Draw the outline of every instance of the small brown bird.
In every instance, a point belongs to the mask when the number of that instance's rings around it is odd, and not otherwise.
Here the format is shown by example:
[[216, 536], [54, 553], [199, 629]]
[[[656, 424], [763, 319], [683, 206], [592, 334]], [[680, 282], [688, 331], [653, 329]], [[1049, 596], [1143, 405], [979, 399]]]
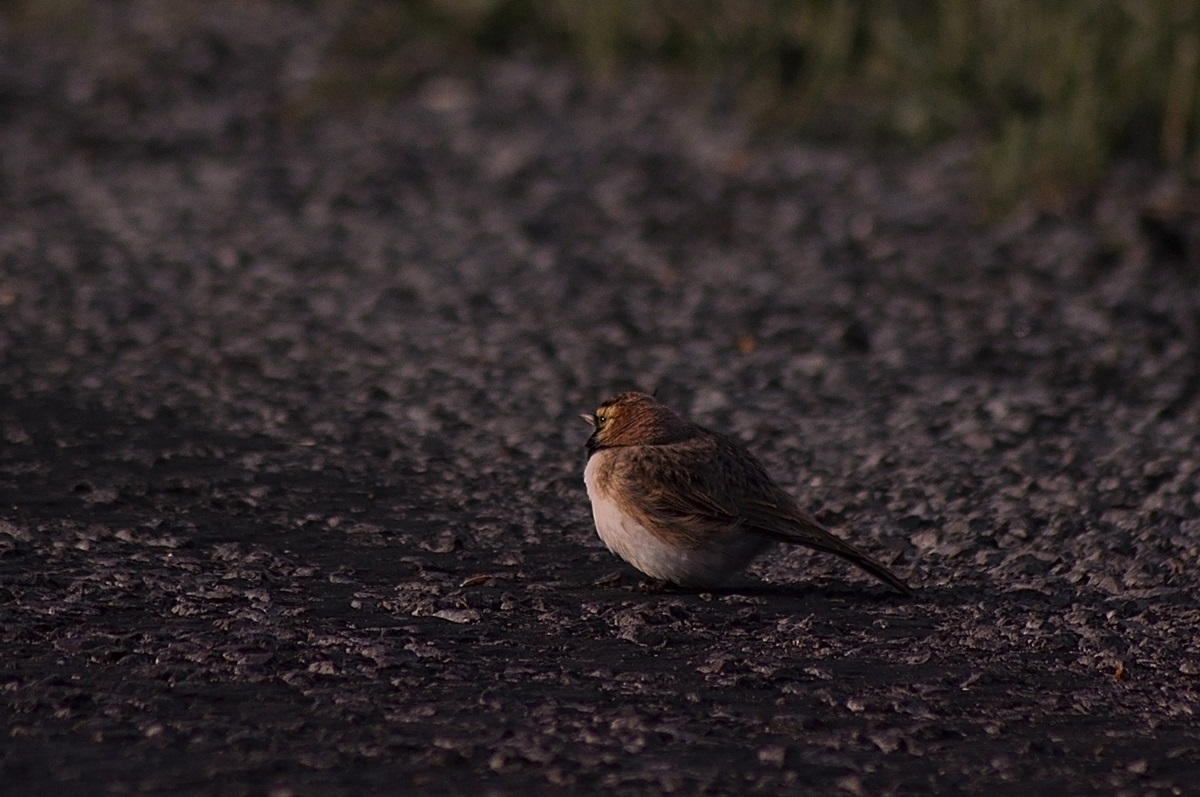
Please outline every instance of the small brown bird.
[[840, 556], [904, 594], [911, 594], [911, 589], [882, 564], [832, 534], [773, 481], [755, 457], [735, 441], [690, 422], [645, 393], [625, 392], [608, 399], [591, 415], [581, 416], [595, 429], [586, 444], [589, 456], [584, 475], [598, 533], [609, 549], [652, 578], [684, 586], [715, 587], [723, 585], [775, 542], [801, 545]]

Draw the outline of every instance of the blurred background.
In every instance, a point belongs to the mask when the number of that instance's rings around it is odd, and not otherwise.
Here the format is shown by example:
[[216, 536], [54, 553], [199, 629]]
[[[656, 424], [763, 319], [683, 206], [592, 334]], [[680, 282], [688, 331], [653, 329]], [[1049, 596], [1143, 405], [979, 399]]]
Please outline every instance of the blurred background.
[[[353, 430], [378, 409], [424, 434], [448, 422], [420, 414], [413, 399], [470, 385], [451, 417], [522, 447], [530, 444], [522, 421], [526, 398], [486, 395], [520, 361], [546, 367], [517, 381], [547, 416], [569, 422], [611, 388], [716, 382], [714, 398], [693, 397], [696, 412], [720, 410], [731, 395], [768, 386], [780, 367], [755, 358], [865, 353], [864, 375], [926, 363], [932, 373], [988, 367], [987, 353], [1030, 352], [1038, 368], [1058, 351], [1057, 373], [1072, 373], [1100, 393], [1135, 394], [1161, 376], [1172, 413], [1187, 405], [1200, 375], [1187, 361], [1200, 323], [1190, 300], [1200, 245], [1200, 0], [907, 2], [604, 0], [314, 0], [307, 2], [0, 0], [0, 301], [14, 344], [1, 351], [13, 383], [44, 391], [65, 383], [159, 408], [175, 383], [212, 413], [245, 399], [248, 428], [273, 428], [284, 416], [306, 431], [356, 405]], [[833, 389], [837, 369], [821, 364], [783, 378], [783, 393], [810, 395], [813, 382]], [[894, 297], [909, 290], [922, 294], [915, 311]], [[677, 354], [710, 338], [711, 352]], [[322, 414], [311, 397], [338, 396]]]
[[1200, 171], [1200, 51], [1200, 4], [1191, 0], [1084, 0], [1080, 2], [1028, 2], [1021, 0], [886, 2], [799, 0], [769, 2], [656, 0], [650, 1], [419, 0], [415, 2], [370, 1], [340, 4], [338, 27], [320, 83], [387, 93], [446, 65], [445, 60], [519, 48], [568, 57], [602, 80], [632, 63], [665, 67], [707, 102], [734, 107], [762, 131], [871, 142], [901, 148], [920, 147], [958, 135], [977, 142], [983, 187], [991, 200], [1008, 204], [1029, 193], [1042, 204], [1059, 205], [1088, 188], [1115, 156], [1141, 154], [1188, 178]]
[[[1200, 3], [1194, 0], [952, 1], [781, 0], [750, 2], [739, 0], [318, 0], [300, 6], [324, 6], [330, 24], [328, 41], [307, 75], [306, 110], [328, 101], [385, 96], [408, 89], [435, 73], [466, 69], [482, 55], [521, 53], [575, 61], [601, 81], [635, 64], [663, 67], [703, 103], [736, 110], [763, 132], [858, 140], [896, 148], [916, 148], [961, 135], [976, 143], [986, 197], [1003, 205], [1028, 195], [1045, 205], [1059, 205], [1087, 190], [1116, 156], [1141, 155], [1190, 180], [1200, 173]], [[16, 29], [57, 28], [79, 38], [89, 36], [92, 4], [85, 0], [5, 0], [0, 12]], [[163, 0], [180, 17], [204, 3]]]
[[[976, 145], [983, 197], [995, 208], [1027, 198], [1056, 209], [1085, 195], [1116, 157], [1136, 155], [1188, 180], [1200, 172], [1200, 3], [1190, 0], [1086, 0], [1047, 2], [1016, 0], [869, 2], [862, 0], [698, 0], [318, 0], [299, 4], [310, 11], [318, 7], [328, 24], [326, 41], [303, 71], [294, 110], [311, 112], [327, 103], [386, 97], [409, 89], [435, 74], [468, 70], [483, 56], [513, 53], [572, 60], [601, 82], [634, 65], [662, 67], [701, 104], [735, 111], [765, 133], [867, 142], [904, 151], [960, 136]], [[4, 0], [0, 16], [17, 31], [55, 29], [82, 40], [89, 36], [97, 10], [86, 0]], [[165, 16], [185, 17], [210, 4], [164, 0]], [[132, 30], [124, 45], [132, 51], [153, 32]]]

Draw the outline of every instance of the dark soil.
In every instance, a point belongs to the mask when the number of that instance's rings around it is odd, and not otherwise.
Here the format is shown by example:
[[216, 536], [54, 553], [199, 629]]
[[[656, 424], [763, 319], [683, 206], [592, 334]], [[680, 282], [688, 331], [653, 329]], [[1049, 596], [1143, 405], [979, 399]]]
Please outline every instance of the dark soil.
[[[1195, 794], [1200, 773], [1200, 236], [1178, 189], [1121, 170], [1089, 207], [1057, 217], [1025, 212], [985, 224], [972, 201], [971, 163], [957, 147], [905, 161], [852, 149], [752, 142], [735, 123], [702, 117], [666, 82], [645, 74], [597, 88], [565, 68], [518, 60], [495, 62], [473, 77], [436, 77], [390, 101], [343, 106], [307, 90], [330, 34], [328, 20], [300, 5], [228, 4], [209, 14], [182, 3], [97, 3], [86, 34], [8, 25], [0, 33], [0, 781], [4, 794], [876, 794]], [[920, 588], [906, 601], [833, 558], [786, 550], [757, 567], [761, 588], [721, 595], [649, 589], [595, 537], [582, 481], [585, 413], [612, 392], [637, 386], [746, 443], [821, 518]]]

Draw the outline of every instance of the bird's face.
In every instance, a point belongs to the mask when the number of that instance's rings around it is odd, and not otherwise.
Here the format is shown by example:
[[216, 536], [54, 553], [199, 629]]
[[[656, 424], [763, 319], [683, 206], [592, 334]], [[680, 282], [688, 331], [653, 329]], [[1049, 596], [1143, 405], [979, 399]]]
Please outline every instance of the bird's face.
[[599, 449], [622, 446], [659, 444], [681, 439], [691, 426], [671, 410], [646, 393], [628, 392], [616, 395], [602, 403], [594, 414], [580, 416], [593, 427], [593, 432], [586, 445], [588, 452], [593, 454]]

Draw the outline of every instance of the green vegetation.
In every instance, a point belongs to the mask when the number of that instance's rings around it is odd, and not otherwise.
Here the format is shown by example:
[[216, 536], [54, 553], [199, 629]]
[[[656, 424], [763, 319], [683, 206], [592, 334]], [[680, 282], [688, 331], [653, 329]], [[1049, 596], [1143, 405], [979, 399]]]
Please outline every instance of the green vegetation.
[[[1200, 0], [555, 0], [309, 0], [334, 26], [325, 60], [314, 79], [312, 97], [318, 105], [336, 98], [388, 95], [486, 54], [519, 52], [575, 60], [601, 81], [637, 65], [653, 64], [691, 84], [697, 97], [735, 106], [760, 130], [915, 148], [962, 135], [978, 143], [980, 168], [993, 199], [1004, 205], [1030, 194], [1042, 204], [1058, 205], [1087, 191], [1117, 155], [1148, 158], [1188, 179], [1200, 178]], [[0, 0], [0, 22], [85, 33], [92, 5], [83, 0]], [[160, 0], [183, 16], [201, 6], [198, 0]]]
[[369, 0], [345, 5], [333, 51], [342, 65], [358, 63], [358, 84], [379, 89], [402, 84], [465, 54], [521, 49], [573, 58], [602, 79], [634, 64], [653, 63], [689, 78], [699, 91], [730, 98], [763, 129], [809, 135], [863, 138], [917, 147], [962, 134], [980, 142], [980, 164], [995, 200], [1006, 204], [1031, 191], [1040, 202], [1055, 205], [1089, 187], [1117, 154], [1149, 157], [1191, 179], [1200, 174], [1200, 0], [619, 0]]

